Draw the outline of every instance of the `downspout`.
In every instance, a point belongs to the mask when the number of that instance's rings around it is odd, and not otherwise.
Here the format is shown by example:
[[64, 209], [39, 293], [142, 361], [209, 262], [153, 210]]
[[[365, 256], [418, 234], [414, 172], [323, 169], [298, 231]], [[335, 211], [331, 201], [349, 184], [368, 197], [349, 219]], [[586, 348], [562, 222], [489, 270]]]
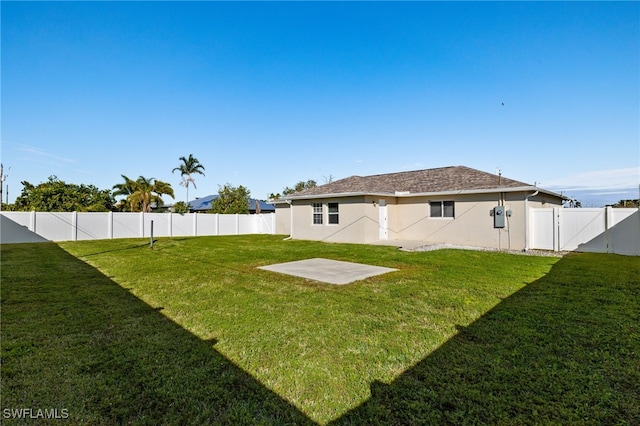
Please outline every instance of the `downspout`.
[[524, 200], [525, 216], [525, 237], [524, 235], [525, 246], [524, 251], [528, 251], [529, 249], [529, 214], [528, 201], [529, 197], [532, 197], [538, 195], [539, 191], [537, 190], [533, 193], [525, 196]]
[[285, 201], [290, 207], [290, 236], [283, 239], [283, 241], [285, 241], [293, 239], [293, 214], [292, 201], [290, 200], [285, 200]]

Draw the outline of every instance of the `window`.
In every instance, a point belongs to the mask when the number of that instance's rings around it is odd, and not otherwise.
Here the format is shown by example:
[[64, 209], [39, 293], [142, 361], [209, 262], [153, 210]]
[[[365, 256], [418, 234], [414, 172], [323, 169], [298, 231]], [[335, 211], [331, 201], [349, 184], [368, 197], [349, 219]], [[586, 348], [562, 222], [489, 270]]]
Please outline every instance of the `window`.
[[331, 224], [338, 224], [339, 222], [339, 214], [338, 203], [328, 203], [328, 223]]
[[312, 204], [313, 210], [313, 224], [320, 224], [320, 226], [323, 222], [323, 213], [322, 204], [320, 203], [314, 203]]
[[435, 202], [430, 202], [430, 217], [435, 218], [454, 218], [455, 216], [454, 201], [437, 201]]

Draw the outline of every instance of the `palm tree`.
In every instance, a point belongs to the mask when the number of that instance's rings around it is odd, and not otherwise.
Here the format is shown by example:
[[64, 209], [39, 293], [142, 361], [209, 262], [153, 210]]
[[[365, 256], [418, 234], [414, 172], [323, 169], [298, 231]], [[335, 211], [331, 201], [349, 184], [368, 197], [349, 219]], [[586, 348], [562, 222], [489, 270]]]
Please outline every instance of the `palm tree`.
[[118, 203], [120, 205], [120, 209], [123, 210], [127, 209], [133, 212], [137, 210], [139, 206], [135, 205], [131, 203], [131, 196], [136, 190], [137, 186], [137, 182], [131, 179], [124, 175], [120, 175], [124, 180], [124, 182], [113, 186], [114, 191], [113, 192], [113, 196], [125, 196], [125, 199]]
[[183, 162], [180, 166], [173, 169], [172, 173], [178, 170], [180, 173], [183, 179], [180, 184], [186, 187], [187, 191], [187, 197], [186, 202], [189, 203], [189, 184], [193, 184], [194, 188], [198, 189], [195, 184], [195, 180], [192, 174], [198, 174], [205, 175], [203, 171], [205, 170], [204, 166], [190, 153], [188, 158], [180, 157], [179, 160]]
[[150, 212], [153, 203], [159, 206], [162, 202], [161, 196], [165, 194], [174, 198], [174, 192], [170, 184], [153, 178], [146, 178], [141, 176], [134, 181], [124, 175], [120, 175], [124, 178], [125, 182], [114, 186], [114, 196], [121, 195], [126, 195], [124, 205], [129, 207], [132, 212], [137, 211]]

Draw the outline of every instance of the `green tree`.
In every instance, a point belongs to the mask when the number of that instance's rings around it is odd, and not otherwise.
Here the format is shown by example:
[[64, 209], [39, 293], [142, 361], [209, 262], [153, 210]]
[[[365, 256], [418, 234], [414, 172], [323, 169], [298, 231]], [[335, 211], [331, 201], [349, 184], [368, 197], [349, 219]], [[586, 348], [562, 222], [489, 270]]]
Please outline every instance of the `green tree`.
[[137, 183], [133, 180], [124, 175], [120, 175], [124, 180], [124, 182], [113, 186], [113, 195], [117, 197], [120, 196], [124, 196], [125, 198], [118, 202], [117, 206], [120, 211], [129, 211], [133, 212], [139, 210], [139, 206], [131, 204], [131, 200], [130, 196], [136, 191]]
[[133, 212], [137, 211], [150, 212], [152, 204], [159, 206], [163, 203], [162, 195], [168, 195], [174, 199], [174, 192], [170, 184], [153, 178], [146, 178], [141, 176], [135, 181], [122, 174], [125, 183], [114, 185], [114, 195], [118, 196], [122, 195], [126, 198], [120, 203], [120, 208], [129, 210]]
[[194, 188], [198, 189], [195, 184], [194, 174], [200, 174], [204, 176], [204, 172], [205, 168], [191, 153], [188, 158], [180, 157], [179, 159], [182, 163], [177, 167], [172, 170], [172, 172], [179, 171], [183, 180], [179, 185], [185, 186], [187, 191], [186, 200], [187, 204], [189, 201], [189, 185], [192, 184]]
[[617, 208], [636, 208], [640, 207], [640, 199], [626, 199], [624, 200], [620, 200], [616, 203], [612, 205], [612, 207]]
[[[282, 192], [282, 195], [279, 193], [273, 193], [269, 194], [269, 199], [277, 199], [287, 195], [313, 188], [317, 186], [317, 182], [310, 179], [306, 181], [301, 181], [296, 184], [293, 188], [289, 187], [285, 187]], [[329, 181], [327, 183], [331, 182], [333, 179], [332, 175], [324, 179]]]
[[229, 214], [233, 214], [237, 213], [241, 214], [245, 214], [249, 213], [249, 207], [250, 191], [245, 187], [241, 186], [235, 187], [228, 183], [219, 189], [218, 196], [212, 203], [211, 213]]
[[184, 202], [185, 201], [179, 201], [174, 204], [173, 208], [173, 212], [181, 214], [185, 213], [189, 213], [190, 209], [189, 204]]
[[29, 210], [56, 212], [69, 212], [73, 211], [86, 212], [100, 212], [109, 211], [113, 208], [115, 201], [110, 190], [101, 190], [93, 185], [75, 184], [68, 184], [54, 176], [50, 176], [46, 182], [34, 185], [26, 181], [21, 182], [24, 188], [11, 209], [22, 211]]

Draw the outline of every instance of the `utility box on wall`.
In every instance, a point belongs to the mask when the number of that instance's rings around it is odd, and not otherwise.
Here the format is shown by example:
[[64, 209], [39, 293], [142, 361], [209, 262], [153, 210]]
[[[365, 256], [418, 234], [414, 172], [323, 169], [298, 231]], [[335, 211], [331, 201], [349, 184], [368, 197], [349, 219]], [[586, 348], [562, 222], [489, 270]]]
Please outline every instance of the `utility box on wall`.
[[504, 228], [505, 226], [505, 217], [506, 215], [504, 206], [497, 206], [493, 208], [494, 228]]

